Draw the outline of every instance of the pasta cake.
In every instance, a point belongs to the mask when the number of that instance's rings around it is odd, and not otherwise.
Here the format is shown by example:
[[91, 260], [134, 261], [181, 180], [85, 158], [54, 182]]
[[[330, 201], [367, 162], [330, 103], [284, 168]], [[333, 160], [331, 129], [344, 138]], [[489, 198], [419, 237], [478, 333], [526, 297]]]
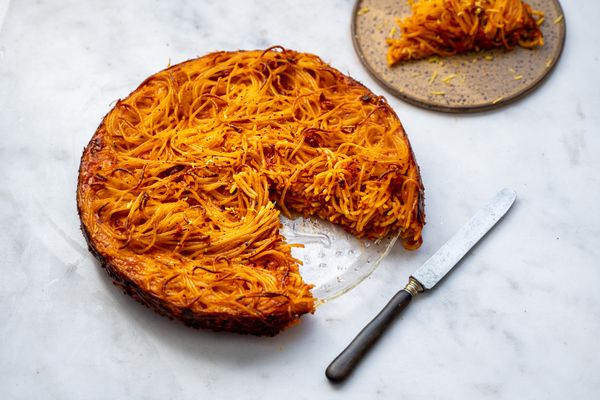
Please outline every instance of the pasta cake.
[[195, 327], [272, 336], [316, 308], [310, 285], [302, 280], [299, 261], [291, 257], [292, 246], [280, 233], [280, 213], [319, 217], [340, 225], [356, 236], [375, 239], [398, 232], [404, 246], [412, 250], [421, 244], [421, 231], [424, 223], [423, 188], [415, 158], [398, 117], [384, 99], [321, 61], [318, 57], [277, 47], [259, 51], [217, 52], [170, 67], [148, 78], [124, 100], [119, 100], [108, 113], [83, 152], [78, 179], [77, 203], [83, 231], [92, 253], [97, 256], [116, 284], [138, 301], [164, 315]]
[[390, 66], [403, 61], [422, 59], [432, 55], [446, 57], [461, 53], [486, 49], [503, 48], [509, 51], [516, 46], [531, 49], [544, 45], [543, 35], [539, 27], [545, 21], [543, 12], [536, 10], [521, 0], [410, 0], [409, 3], [413, 14], [397, 21], [401, 34], [401, 38], [387, 38], [388, 49], [387, 60]]

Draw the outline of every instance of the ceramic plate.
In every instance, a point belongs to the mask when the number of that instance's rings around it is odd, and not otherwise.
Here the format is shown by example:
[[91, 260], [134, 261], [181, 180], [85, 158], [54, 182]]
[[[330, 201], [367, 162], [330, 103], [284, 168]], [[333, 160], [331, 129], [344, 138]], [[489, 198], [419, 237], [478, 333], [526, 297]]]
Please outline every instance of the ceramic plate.
[[352, 22], [352, 35], [355, 49], [370, 74], [395, 95], [409, 103], [429, 109], [448, 112], [472, 112], [496, 108], [521, 98], [539, 85], [554, 67], [561, 54], [565, 38], [565, 20], [558, 0], [527, 0], [532, 7], [545, 13], [545, 20], [541, 27], [545, 43], [541, 48], [530, 50], [518, 47], [511, 51], [500, 49], [468, 53], [446, 58], [433, 57], [422, 60], [401, 63], [393, 67], [388, 67], [386, 59], [387, 47], [386, 38], [391, 35], [399, 38], [399, 31], [394, 20], [412, 14], [407, 0], [358, 0], [355, 5]]

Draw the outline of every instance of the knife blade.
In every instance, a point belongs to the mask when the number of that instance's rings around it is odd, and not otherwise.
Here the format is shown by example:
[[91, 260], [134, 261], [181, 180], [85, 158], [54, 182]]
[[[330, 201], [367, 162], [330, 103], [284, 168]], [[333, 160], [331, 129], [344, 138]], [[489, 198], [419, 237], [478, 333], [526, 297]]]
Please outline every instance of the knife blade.
[[409, 277], [409, 283], [395, 295], [373, 320], [369, 323], [326, 369], [326, 376], [332, 383], [341, 382], [347, 378], [362, 358], [378, 339], [399, 313], [409, 304], [413, 297], [425, 290], [433, 288], [469, 251], [508, 211], [516, 199], [516, 194], [513, 190], [506, 188], [498, 192], [494, 198], [474, 215], [470, 220], [429, 259]]

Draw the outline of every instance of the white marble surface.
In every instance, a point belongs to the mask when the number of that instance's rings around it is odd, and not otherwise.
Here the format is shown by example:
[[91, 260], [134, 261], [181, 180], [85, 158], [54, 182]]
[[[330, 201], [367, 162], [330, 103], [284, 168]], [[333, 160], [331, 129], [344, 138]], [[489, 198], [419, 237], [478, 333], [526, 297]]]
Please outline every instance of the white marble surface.
[[[230, 398], [349, 399], [527, 399], [600, 398], [600, 117], [600, 30], [600, 1], [563, 1], [568, 26], [565, 52], [550, 80], [524, 100], [497, 111], [472, 115], [448, 115], [420, 110], [391, 97], [367, 75], [353, 51], [349, 30], [352, 1], [89, 1], [11, 1], [0, 34], [0, 272], [0, 399], [86, 399], [129, 398], [162, 399]], [[264, 48], [274, 44], [314, 53], [388, 98], [406, 126], [424, 177], [428, 221], [423, 248], [410, 254], [398, 246], [371, 277], [352, 292], [318, 309], [315, 315], [272, 339], [192, 330], [151, 313], [116, 290], [85, 248], [75, 208], [75, 183], [80, 153], [113, 100], [127, 95], [143, 78], [167, 65], [215, 50]], [[424, 260], [458, 229], [476, 209], [504, 185], [514, 188], [520, 196], [511, 213], [439, 288], [415, 301], [345, 385], [334, 387], [324, 377], [324, 368]]]

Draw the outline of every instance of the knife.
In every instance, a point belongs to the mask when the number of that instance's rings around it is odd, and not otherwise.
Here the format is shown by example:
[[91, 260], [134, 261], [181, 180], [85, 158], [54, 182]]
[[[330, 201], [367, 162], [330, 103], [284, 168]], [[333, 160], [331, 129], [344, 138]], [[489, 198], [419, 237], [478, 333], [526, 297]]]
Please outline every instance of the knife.
[[326, 377], [333, 382], [341, 382], [347, 378], [362, 358], [378, 339], [395, 318], [410, 302], [413, 297], [422, 292], [433, 288], [463, 257], [508, 211], [516, 199], [516, 194], [513, 190], [506, 188], [499, 192], [492, 200], [475, 214], [470, 220], [410, 277], [407, 285], [395, 295], [373, 320], [364, 328], [348, 346], [326, 369]]

